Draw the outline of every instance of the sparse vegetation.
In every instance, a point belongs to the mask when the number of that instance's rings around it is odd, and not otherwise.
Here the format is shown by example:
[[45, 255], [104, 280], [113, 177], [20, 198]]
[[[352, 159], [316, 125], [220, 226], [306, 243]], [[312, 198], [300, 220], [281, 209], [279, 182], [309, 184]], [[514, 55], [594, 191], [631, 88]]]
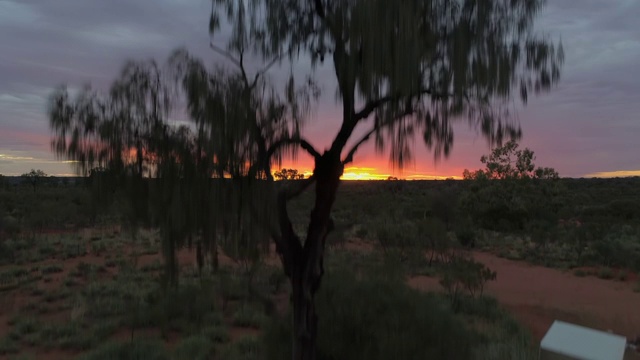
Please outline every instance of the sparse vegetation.
[[[145, 232], [135, 240], [123, 233], [109, 238], [114, 232], [96, 229], [57, 235], [18, 233], [1, 243], [17, 255], [6, 259], [0, 269], [0, 281], [6, 292], [22, 291], [30, 297], [28, 302], [16, 306], [18, 314], [9, 321], [10, 331], [0, 342], [0, 352], [16, 356], [27, 345], [38, 354], [49, 349], [83, 353], [86, 358], [135, 357], [138, 352], [169, 359], [210, 354], [220, 357], [250, 359], [279, 347], [281, 351], [290, 351], [287, 315], [274, 311], [274, 298], [289, 299], [290, 287], [281, 269], [250, 258], [220, 267], [215, 274], [206, 266], [199, 273], [195, 262], [182, 270], [179, 285], [175, 288], [162, 289], [163, 263], [161, 256], [147, 250], [158, 242], [157, 233]], [[469, 337], [468, 359], [530, 359], [531, 341], [490, 296], [483, 295], [484, 284], [496, 275], [490, 269], [464, 256], [471, 248], [469, 239], [473, 239], [477, 248], [488, 250], [506, 249], [507, 256], [514, 259], [535, 261], [528, 252], [534, 244], [516, 233], [491, 233], [476, 227], [455, 208], [446, 216], [435, 216], [442, 205], [430, 200], [440, 186], [466, 188], [466, 182], [409, 182], [394, 195], [403, 201], [384, 201], [386, 194], [372, 189], [385, 183], [344, 183], [343, 196], [349, 199], [336, 204], [335, 227], [342, 230], [345, 245], [330, 249], [325, 267], [329, 273], [319, 299], [323, 313], [331, 313], [328, 308], [343, 309], [323, 320], [333, 324], [353, 324], [352, 328], [376, 328], [374, 323], [363, 324], [367, 313], [375, 311], [380, 323], [389, 323], [391, 314], [376, 310], [388, 305], [356, 301], [369, 293], [395, 293], [393, 297], [379, 300], [398, 309], [412, 309], [414, 302], [428, 305], [430, 311], [443, 313], [428, 315], [462, 324], [460, 335], [446, 335], [454, 340], [459, 336]], [[596, 247], [582, 251], [580, 266], [571, 271], [577, 276], [595, 276], [625, 281], [631, 273], [601, 260], [597, 252], [607, 250]], [[424, 294], [408, 289], [400, 290], [401, 281], [417, 275], [427, 275], [442, 281], [444, 294]], [[576, 248], [574, 241], [577, 232], [565, 232], [548, 245], [547, 256], [553, 267], [558, 259], [572, 253], [562, 244]], [[327, 354], [336, 354], [355, 342], [340, 332], [322, 341], [336, 343], [327, 349]], [[633, 244], [633, 223], [629, 223], [609, 237]], [[365, 216], [361, 214], [373, 192], [378, 194], [385, 206]], [[633, 251], [627, 244], [625, 250], [609, 251], [607, 259], [612, 264], [628, 261], [618, 257]], [[232, 338], [230, 328], [255, 334], [240, 340]], [[311, 198], [303, 196], [291, 205], [294, 209], [307, 207]], [[165, 349], [164, 340], [176, 337], [180, 339], [171, 352]], [[349, 250], [352, 239], [369, 247], [357, 251]], [[104, 340], [115, 336], [126, 342], [105, 344]], [[78, 244], [85, 244], [89, 252], [76, 252]], [[77, 253], [73, 259], [61, 260], [70, 251]], [[362, 291], [352, 300], [345, 299], [354, 291]], [[585, 237], [584, 244], [592, 244], [597, 238]], [[157, 340], [146, 340], [152, 328]], [[405, 318], [396, 311], [393, 322]], [[50, 190], [44, 186], [38, 192], [44, 194]], [[385, 225], [383, 218], [395, 219]], [[405, 333], [404, 342], [413, 338]], [[51, 322], [50, 317], [65, 320]]]
[[[389, 1], [253, 1], [213, 0], [209, 27], [210, 47], [233, 65], [211, 69], [184, 49], [173, 51], [165, 67], [154, 61], [128, 61], [110, 89], [102, 94], [85, 87], [75, 97], [63, 86], [51, 94], [48, 111], [53, 153], [71, 162], [84, 177], [81, 181], [56, 183], [39, 169], [21, 176], [25, 185], [8, 186], [5, 177], [0, 178], [0, 293], [0, 315], [13, 314], [0, 341], [0, 355], [19, 355], [25, 347], [43, 359], [49, 350], [80, 359], [317, 359], [461, 359], [535, 359], [531, 337], [492, 296], [485, 296], [485, 289], [502, 276], [477, 258], [479, 249], [514, 260], [620, 281], [615, 286], [626, 289], [628, 280], [640, 272], [640, 198], [637, 179], [596, 180], [561, 179], [554, 169], [535, 166], [533, 150], [519, 149], [520, 127], [509, 119], [506, 110], [518, 98], [525, 105], [530, 92], [548, 91], [559, 81], [564, 55], [560, 45], [536, 34], [534, 20], [544, 1], [423, 1], [394, 3]], [[371, 141], [379, 152], [388, 151], [393, 165], [404, 166], [412, 155], [411, 141], [417, 132], [437, 158], [449, 156], [454, 142], [454, 123], [464, 119], [496, 147], [480, 160], [486, 168], [463, 173], [464, 181], [409, 182], [390, 177], [383, 184], [342, 184], [340, 179], [362, 145]], [[286, 59], [307, 56], [314, 66], [327, 60], [333, 65], [342, 118], [328, 147], [314, 148], [317, 139], [302, 131], [321, 89], [311, 75], [302, 82], [292, 69], [285, 84], [272, 84], [267, 70]], [[271, 170], [300, 150], [312, 158], [312, 175], [307, 178], [294, 169]], [[234, 25], [224, 49], [214, 41], [222, 23]], [[252, 51], [268, 63], [253, 73], [245, 66]], [[172, 119], [178, 107], [186, 109], [188, 125], [177, 126]]]

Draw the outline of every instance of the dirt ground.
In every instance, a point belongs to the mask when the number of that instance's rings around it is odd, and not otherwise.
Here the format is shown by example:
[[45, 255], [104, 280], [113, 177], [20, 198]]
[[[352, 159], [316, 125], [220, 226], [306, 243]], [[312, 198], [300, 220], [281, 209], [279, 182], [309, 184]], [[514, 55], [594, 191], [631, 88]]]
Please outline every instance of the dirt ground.
[[[640, 335], [640, 293], [633, 292], [633, 283], [601, 279], [593, 277], [578, 277], [569, 272], [532, 265], [522, 262], [509, 260], [487, 253], [476, 252], [473, 257], [498, 273], [497, 279], [487, 284], [486, 293], [492, 295], [512, 313], [514, 317], [530, 330], [536, 342], [540, 341], [555, 319], [603, 330], [610, 330], [614, 333], [631, 338]], [[421, 276], [408, 280], [411, 286], [424, 290], [435, 290], [440, 288], [437, 279]]]
[[[640, 335], [640, 294], [633, 291], [635, 278], [631, 277], [629, 281], [604, 280], [592, 276], [578, 277], [571, 272], [531, 265], [524, 262], [509, 260], [485, 252], [474, 252], [473, 257], [498, 273], [497, 279], [487, 285], [485, 292], [494, 297], [510, 311], [515, 318], [531, 331], [535, 341], [539, 342], [552, 323], [556, 319], [604, 330], [610, 330], [614, 333], [630, 338]], [[7, 323], [13, 311], [26, 300], [20, 290], [10, 296], [0, 296], [0, 335], [5, 335], [9, 329]], [[85, 257], [64, 261], [64, 272], [52, 275], [53, 281], [49, 284], [41, 283], [42, 288], [59, 284], [67, 273], [80, 261], [98, 263], [100, 258], [88, 253]], [[409, 284], [415, 288], [426, 291], [441, 290], [436, 277], [419, 276], [409, 279]], [[184, 250], [179, 252], [180, 264], [191, 267], [195, 260], [194, 252]], [[353, 250], [368, 251], [372, 245], [363, 242], [353, 241], [347, 247]], [[144, 255], [139, 258], [139, 265], [145, 264], [159, 258], [159, 255]], [[46, 357], [51, 359], [69, 357], [68, 353], [53, 351], [47, 353]], [[273, 248], [272, 253], [266, 261], [273, 265], [280, 265]], [[246, 330], [230, 328], [233, 339], [242, 335]], [[287, 308], [288, 298], [278, 299], [278, 308]], [[232, 264], [231, 260], [221, 255], [220, 260], [221, 264]], [[639, 355], [629, 359], [640, 359]]]

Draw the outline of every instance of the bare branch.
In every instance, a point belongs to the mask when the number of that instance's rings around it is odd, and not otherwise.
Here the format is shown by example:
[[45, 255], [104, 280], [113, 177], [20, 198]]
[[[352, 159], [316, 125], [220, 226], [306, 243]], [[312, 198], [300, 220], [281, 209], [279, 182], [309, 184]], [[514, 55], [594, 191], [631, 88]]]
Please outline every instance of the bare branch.
[[226, 57], [229, 60], [235, 65], [242, 69], [242, 65], [240, 61], [234, 57], [231, 53], [217, 46], [211, 42], [210, 43], [210, 48], [214, 51], [221, 55]]
[[315, 159], [321, 157], [321, 155], [309, 142], [304, 139], [300, 138], [285, 138], [279, 140], [272, 144], [267, 153], [268, 159], [270, 159], [279, 148], [283, 146], [288, 145], [298, 144], [301, 148], [305, 150]]
[[373, 128], [365, 134], [352, 148], [348, 153], [344, 160], [342, 161], [343, 165], [345, 165], [353, 161], [353, 157], [357, 150], [359, 146], [366, 142], [370, 137], [373, 134], [380, 129], [380, 126], [376, 125]]
[[431, 97], [442, 99], [445, 99], [453, 95], [449, 94], [436, 93], [429, 89], [422, 89], [422, 90], [412, 93], [407, 96], [403, 96], [402, 94], [387, 95], [383, 97], [368, 102], [360, 111], [356, 113], [354, 117], [354, 121], [358, 121], [366, 118], [379, 107], [387, 103], [392, 102], [399, 101], [406, 97], [411, 98], [424, 95], [431, 95]]
[[257, 72], [252, 83], [250, 87], [253, 89], [257, 84], [259, 77], [263, 75], [281, 59], [283, 55], [279, 54], [273, 58], [264, 68]]
[[246, 87], [249, 87], [248, 79], [244, 66], [244, 51], [239, 51], [239, 63], [242, 76]]
[[400, 119], [406, 116], [408, 116], [414, 113], [414, 109], [409, 107], [404, 111], [404, 112], [396, 116], [393, 120], [383, 124], [382, 125], [378, 124], [374, 125], [372, 129], [367, 132], [358, 142], [356, 142], [342, 162], [343, 166], [353, 161], [353, 157], [357, 151], [360, 146], [367, 141], [368, 141], [371, 136], [372, 135], [386, 126], [390, 126], [394, 124], [396, 120]]

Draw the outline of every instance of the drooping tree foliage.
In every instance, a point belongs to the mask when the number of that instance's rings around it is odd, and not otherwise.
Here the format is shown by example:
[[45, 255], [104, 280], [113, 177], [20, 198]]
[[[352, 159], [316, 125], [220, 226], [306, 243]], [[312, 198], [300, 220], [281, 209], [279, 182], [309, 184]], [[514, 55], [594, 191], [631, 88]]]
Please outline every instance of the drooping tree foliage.
[[[177, 283], [176, 250], [197, 238], [198, 260], [210, 251], [215, 268], [217, 257], [217, 245], [222, 245], [230, 256], [255, 256], [255, 247], [270, 240], [269, 226], [259, 227], [254, 225], [274, 222], [265, 215], [256, 220], [256, 214], [269, 214], [273, 201], [264, 181], [257, 181], [271, 178], [270, 163], [262, 161], [268, 151], [272, 159], [281, 158], [299, 132], [311, 97], [318, 95], [311, 81], [296, 90], [292, 79], [287, 86], [288, 98], [284, 99], [259, 75], [250, 85], [240, 73], [227, 74], [221, 69], [209, 70], [182, 49], [170, 55], [166, 68], [162, 69], [153, 61], [128, 62], [105, 97], [87, 87], [73, 100], [63, 87], [51, 96], [50, 125], [54, 132], [52, 147], [58, 155], [75, 160], [78, 172], [89, 175], [97, 189], [96, 198], [108, 201], [103, 193], [117, 184], [131, 201], [130, 219], [145, 225], [160, 226], [169, 282]], [[185, 101], [191, 123], [177, 126], [168, 118], [180, 101]]]
[[[155, 63], [130, 63], [106, 98], [86, 90], [73, 102], [64, 90], [53, 95], [50, 120], [54, 135], [53, 148], [59, 155], [79, 161], [80, 171], [98, 164], [116, 171], [130, 192], [138, 217], [162, 226], [167, 263], [174, 270], [175, 249], [197, 232], [204, 243], [215, 248], [217, 235], [239, 245], [273, 238], [293, 291], [293, 358], [315, 359], [317, 320], [314, 299], [322, 278], [325, 241], [333, 226], [330, 216], [344, 166], [353, 160], [359, 147], [373, 137], [378, 151], [388, 150], [393, 163], [401, 166], [411, 159], [411, 142], [418, 133], [437, 158], [450, 153], [453, 143], [453, 122], [461, 120], [480, 130], [491, 143], [520, 135], [519, 126], [508, 117], [507, 105], [515, 89], [525, 103], [529, 92], [545, 91], [559, 80], [562, 49], [534, 33], [532, 24], [544, 0], [406, 0], [394, 2], [383, 0], [245, 0], [213, 0], [209, 31], [212, 36], [211, 48], [226, 57], [234, 66], [231, 71], [209, 70], [183, 50], [175, 53], [169, 61], [171, 72], [181, 86], [172, 88]], [[308, 103], [318, 91], [310, 79], [297, 89], [293, 75], [282, 92], [269, 85], [264, 75], [271, 66], [284, 60], [294, 61], [301, 56], [308, 56], [314, 66], [326, 60], [333, 63], [342, 118], [333, 141], [320, 153], [301, 136]], [[299, 149], [305, 150], [314, 160], [313, 176], [290, 187], [276, 187], [272, 181], [271, 164]], [[287, 202], [315, 183], [315, 198], [306, 234], [295, 234], [288, 214]], [[190, 125], [172, 127], [169, 120], [172, 99], [186, 99]], [[244, 63], [249, 56], [262, 58], [267, 65], [255, 74], [249, 74]], [[223, 24], [232, 30], [226, 47], [216, 45], [216, 34]], [[145, 210], [152, 201], [156, 210], [148, 215]], [[144, 176], [151, 178], [149, 188], [144, 187]]]

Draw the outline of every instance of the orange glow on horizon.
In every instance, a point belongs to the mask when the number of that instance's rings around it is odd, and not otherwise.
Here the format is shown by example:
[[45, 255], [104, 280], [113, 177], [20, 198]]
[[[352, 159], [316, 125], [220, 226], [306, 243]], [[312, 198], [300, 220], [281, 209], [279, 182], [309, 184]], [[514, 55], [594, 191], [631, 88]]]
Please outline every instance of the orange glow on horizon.
[[[413, 173], [405, 175], [399, 174], [394, 174], [389, 171], [375, 167], [346, 167], [340, 180], [351, 181], [386, 180], [392, 177], [394, 177], [400, 180], [440, 180], [453, 179], [458, 180], [463, 178], [457, 175], [425, 174], [417, 174]], [[305, 167], [301, 167], [290, 164], [284, 165], [276, 170], [285, 169], [296, 169], [307, 178], [313, 174], [312, 169]]]

